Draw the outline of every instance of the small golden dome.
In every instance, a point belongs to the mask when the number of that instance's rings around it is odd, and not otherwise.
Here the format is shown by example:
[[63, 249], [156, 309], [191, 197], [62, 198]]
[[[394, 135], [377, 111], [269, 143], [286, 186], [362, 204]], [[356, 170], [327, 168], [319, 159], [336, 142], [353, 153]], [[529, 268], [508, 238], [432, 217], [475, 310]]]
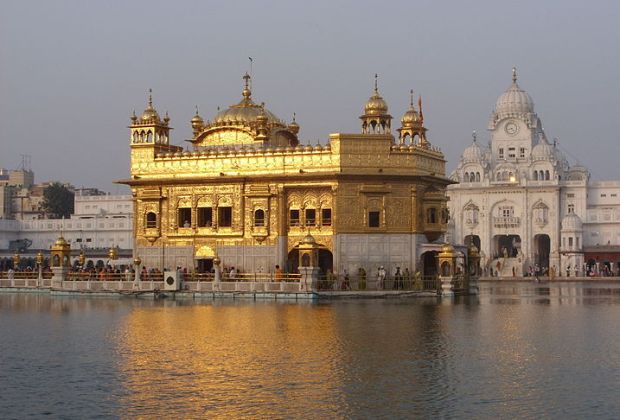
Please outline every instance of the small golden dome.
[[447, 243], [443, 244], [441, 249], [441, 253], [446, 254], [453, 254], [454, 252], [454, 248], [451, 244]]
[[299, 133], [300, 127], [298, 123], [296, 121], [296, 115], [294, 112], [292, 121], [288, 126], [289, 130], [294, 134], [296, 135]]
[[410, 92], [410, 106], [401, 119], [402, 126], [411, 126], [417, 123], [421, 123], [422, 119], [420, 113], [415, 109], [413, 101], [413, 89]]
[[388, 113], [388, 106], [385, 100], [379, 95], [377, 81], [378, 76], [379, 75], [375, 74], [375, 79], [374, 94], [370, 97], [365, 106], [365, 115], [384, 115]]
[[316, 244], [316, 240], [315, 239], [311, 234], [308, 234], [302, 239], [301, 244], [313, 245]]
[[365, 106], [365, 115], [383, 115], [388, 113], [388, 106], [384, 99], [375, 91], [375, 94], [369, 98]]
[[153, 106], [152, 99], [152, 91], [153, 90], [149, 89], [149, 96], [147, 108], [144, 111], [140, 119], [144, 122], [148, 122], [153, 120], [158, 121], [159, 121], [159, 116], [157, 112]]
[[203, 126], [204, 121], [198, 112], [198, 108], [196, 105], [196, 111], [194, 116], [191, 120], [192, 129], [193, 128], [199, 128]]
[[54, 246], [55, 247], [64, 247], [68, 246], [68, 244], [64, 238], [65, 237], [61, 236], [55, 241]]
[[401, 120], [402, 125], [412, 125], [416, 123], [421, 121], [420, 117], [418, 113], [415, 109], [412, 108], [407, 111], [406, 111]]

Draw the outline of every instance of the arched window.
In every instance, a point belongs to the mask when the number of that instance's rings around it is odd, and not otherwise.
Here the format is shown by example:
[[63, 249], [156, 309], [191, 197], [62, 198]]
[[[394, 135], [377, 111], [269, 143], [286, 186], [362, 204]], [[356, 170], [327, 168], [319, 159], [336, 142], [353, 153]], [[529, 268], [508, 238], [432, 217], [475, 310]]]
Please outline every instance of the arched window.
[[153, 212], [148, 212], [146, 215], [146, 228], [156, 228], [157, 226], [157, 215]]
[[254, 213], [254, 226], [259, 227], [265, 226], [265, 214], [264, 210], [260, 209], [256, 209]]
[[465, 182], [469, 182], [469, 174], [470, 173], [466, 172], [464, 174], [464, 180]]
[[437, 209], [433, 207], [434, 208], [429, 208], [427, 212], [427, 223], [432, 224], [437, 223]]
[[539, 172], [539, 180], [544, 180], [544, 173], [541, 169]]
[[468, 225], [478, 225], [479, 209], [475, 204], [471, 203], [470, 204], [466, 206], [464, 210], [465, 222]]
[[480, 178], [480, 173], [478, 172], [476, 172], [475, 180], [476, 182], [480, 182], [481, 176]]
[[534, 171], [533, 174], [533, 179], [537, 181], [538, 179], [538, 171]]
[[151, 131], [148, 131], [146, 137], [146, 142], [148, 143], [152, 143], [153, 139], [153, 135]]
[[549, 170], [546, 170], [545, 173], [545, 180], [550, 180], [550, 174]]
[[133, 143], [138, 143], [139, 139], [138, 134], [139, 133], [135, 132], [133, 134]]

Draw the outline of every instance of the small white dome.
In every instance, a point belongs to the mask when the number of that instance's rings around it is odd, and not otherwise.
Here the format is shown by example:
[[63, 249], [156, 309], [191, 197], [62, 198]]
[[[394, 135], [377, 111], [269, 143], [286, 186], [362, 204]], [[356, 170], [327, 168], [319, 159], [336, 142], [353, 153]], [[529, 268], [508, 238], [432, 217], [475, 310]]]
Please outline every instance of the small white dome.
[[471, 145], [464, 150], [462, 158], [464, 162], [481, 162], [484, 158], [484, 153], [475, 140]]
[[545, 141], [541, 139], [541, 142], [535, 146], [532, 150], [531, 156], [533, 161], [542, 160], [551, 160], [555, 157], [554, 148]]
[[499, 119], [507, 117], [515, 116], [532, 113], [534, 112], [534, 103], [530, 95], [519, 87], [517, 83], [516, 69], [513, 69], [513, 82], [509, 88], [498, 98], [496, 102], [495, 113]]
[[582, 229], [582, 220], [577, 214], [573, 213], [568, 213], [562, 220], [561, 225], [561, 230], [579, 231], [583, 230]]

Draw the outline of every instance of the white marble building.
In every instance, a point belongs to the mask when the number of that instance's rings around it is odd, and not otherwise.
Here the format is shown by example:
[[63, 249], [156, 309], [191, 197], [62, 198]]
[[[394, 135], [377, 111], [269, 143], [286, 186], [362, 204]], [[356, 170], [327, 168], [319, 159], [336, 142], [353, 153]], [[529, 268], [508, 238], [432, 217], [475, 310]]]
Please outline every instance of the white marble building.
[[530, 267], [554, 268], [556, 275], [562, 274], [583, 275], [587, 265], [599, 272], [606, 265], [616, 272], [620, 265], [620, 181], [591, 182], [588, 169], [578, 165], [571, 166], [554, 141], [550, 142], [545, 134], [541, 120], [535, 112], [533, 99], [517, 83], [517, 72], [513, 68], [513, 80], [510, 86], [498, 99], [489, 121], [490, 141], [488, 147], [480, 146], [475, 134], [471, 145], [465, 149], [452, 178], [460, 183], [448, 187], [450, 215], [449, 240], [458, 244], [473, 242], [481, 249], [483, 266], [487, 273], [507, 277], [526, 273]]
[[125, 250], [133, 249], [133, 203], [131, 195], [82, 195], [76, 194], [74, 204], [74, 214], [68, 219], [0, 220], [0, 249], [8, 250], [10, 241], [25, 239], [32, 241], [31, 250], [48, 250], [61, 233], [71, 245], [72, 249], [96, 249], [105, 250], [111, 247], [118, 247]]

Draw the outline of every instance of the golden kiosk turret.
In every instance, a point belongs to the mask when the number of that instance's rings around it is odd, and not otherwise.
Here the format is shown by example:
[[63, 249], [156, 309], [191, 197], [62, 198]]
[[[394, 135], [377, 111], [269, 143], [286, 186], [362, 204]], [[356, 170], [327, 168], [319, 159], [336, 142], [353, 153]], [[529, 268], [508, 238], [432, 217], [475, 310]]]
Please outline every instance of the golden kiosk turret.
[[299, 253], [299, 272], [301, 275], [302, 290], [315, 290], [317, 285], [319, 272], [320, 271], [318, 262], [319, 248], [320, 248], [315, 239], [309, 232], [300, 242], [298, 247]]
[[441, 294], [444, 296], [454, 296], [453, 281], [456, 275], [456, 253], [454, 247], [446, 242], [442, 247], [440, 252], [437, 257], [438, 258], [439, 274], [439, 278], [441, 282]]
[[51, 267], [53, 274], [50, 287], [59, 289], [63, 288], [63, 283], [65, 280], [71, 264], [70, 259], [71, 248], [69, 243], [61, 235], [53, 245], [51, 249]]
[[71, 248], [69, 243], [67, 243], [64, 237], [60, 236], [53, 245], [51, 249], [51, 267], [68, 267], [71, 265], [70, 260], [70, 256]]

